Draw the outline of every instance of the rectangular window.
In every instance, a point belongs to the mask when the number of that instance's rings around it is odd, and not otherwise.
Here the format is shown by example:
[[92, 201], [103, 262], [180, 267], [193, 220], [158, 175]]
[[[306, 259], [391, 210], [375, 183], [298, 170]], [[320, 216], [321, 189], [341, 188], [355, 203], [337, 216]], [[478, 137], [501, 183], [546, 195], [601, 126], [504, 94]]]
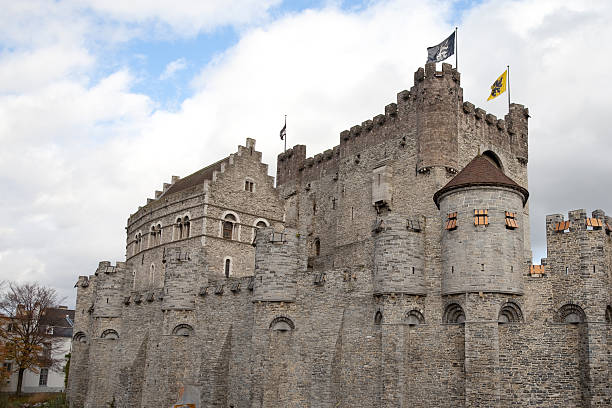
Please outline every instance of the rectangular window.
[[554, 231], [559, 232], [564, 232], [564, 231], [569, 229], [570, 227], [570, 221], [562, 221], [560, 222], [555, 224]]
[[457, 227], [457, 212], [452, 212], [454, 213], [449, 213], [448, 216], [447, 222], [445, 228], [447, 230], [455, 230]]
[[478, 226], [479, 225], [488, 225], [488, 210], [486, 209], [483, 209], [479, 210], [474, 210], [474, 225]]
[[505, 214], [505, 224], [507, 229], [514, 229], [518, 228], [518, 225], [516, 221], [516, 213], [506, 211]]
[[40, 369], [39, 380], [39, 386], [47, 386], [48, 374], [48, 369], [46, 368], [42, 368]]
[[252, 192], [253, 192], [254, 186], [254, 182], [247, 180], [245, 180], [245, 191]]

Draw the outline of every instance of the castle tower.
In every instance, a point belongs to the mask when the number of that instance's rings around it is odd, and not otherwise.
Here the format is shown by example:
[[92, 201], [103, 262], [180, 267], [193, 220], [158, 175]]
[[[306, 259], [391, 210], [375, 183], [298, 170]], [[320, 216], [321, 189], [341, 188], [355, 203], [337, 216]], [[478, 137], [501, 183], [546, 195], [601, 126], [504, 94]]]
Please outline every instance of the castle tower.
[[126, 268], [125, 262], [117, 262], [114, 267], [111, 263], [106, 261], [101, 261], [95, 273], [95, 290], [93, 318], [116, 318], [121, 316], [123, 304], [122, 290], [126, 272]]
[[459, 108], [463, 98], [460, 83], [460, 74], [450, 64], [442, 63], [442, 72], [436, 72], [436, 63], [427, 63], [424, 68], [419, 68], [414, 75], [415, 86], [412, 92], [416, 95], [417, 123], [417, 171], [422, 172], [428, 170], [432, 167], [443, 167], [456, 171], [458, 167], [458, 128], [457, 117]]
[[580, 349], [576, 350], [583, 362], [582, 366], [584, 379], [582, 394], [586, 406], [610, 406], [609, 387], [609, 376], [607, 354], [609, 330], [606, 323], [606, 311], [612, 301], [610, 297], [612, 286], [610, 279], [610, 255], [612, 251], [608, 219], [602, 210], [593, 211], [590, 218], [584, 209], [570, 211], [567, 221], [561, 214], [547, 215], [546, 220], [547, 250], [547, 260], [552, 281], [553, 302], [555, 309], [555, 322], [569, 325], [563, 333], [578, 330], [582, 339]]
[[256, 249], [255, 260], [255, 275], [253, 301], [294, 302], [296, 297], [297, 272], [306, 269], [307, 259], [303, 246], [303, 240], [296, 229], [287, 228], [282, 232], [274, 232], [273, 227], [258, 229], [255, 240]]
[[445, 186], [434, 194], [434, 201], [440, 209], [441, 223], [444, 229], [442, 235], [442, 295], [463, 304], [465, 331], [465, 389], [466, 407], [500, 407], [499, 353], [499, 338], [498, 323], [501, 310], [509, 295], [519, 295], [523, 294], [522, 272], [524, 263], [523, 258], [522, 210], [528, 198], [528, 192], [502, 173], [486, 156], [479, 155], [475, 158]]
[[379, 219], [373, 232], [374, 240], [375, 292], [381, 294], [397, 293], [415, 295], [422, 295], [426, 293], [424, 278], [425, 263], [424, 258], [424, 239], [422, 231], [424, 220], [419, 217], [410, 218], [396, 214], [389, 213]]
[[202, 249], [191, 250], [181, 247], [166, 248], [164, 258], [165, 264], [162, 310], [193, 310], [195, 307], [195, 301], [198, 291], [199, 285], [203, 283], [204, 277], [204, 267], [202, 253]]

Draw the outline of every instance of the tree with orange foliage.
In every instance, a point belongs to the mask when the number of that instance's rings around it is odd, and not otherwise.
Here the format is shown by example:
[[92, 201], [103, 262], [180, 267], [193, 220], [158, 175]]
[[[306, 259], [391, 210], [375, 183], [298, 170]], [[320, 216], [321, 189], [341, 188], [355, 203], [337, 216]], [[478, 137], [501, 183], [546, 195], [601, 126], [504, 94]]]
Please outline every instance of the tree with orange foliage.
[[0, 329], [0, 341], [6, 349], [5, 360], [13, 360], [18, 376], [16, 395], [21, 395], [24, 374], [27, 369], [39, 373], [39, 367], [50, 368], [56, 367], [61, 361], [53, 358], [52, 351], [58, 340], [49, 333], [48, 325], [45, 319], [46, 311], [57, 304], [57, 295], [54, 289], [45, 287], [35, 283], [20, 284], [16, 283], [9, 283], [7, 288], [0, 297], [0, 313], [4, 314], [9, 320], [9, 324]]

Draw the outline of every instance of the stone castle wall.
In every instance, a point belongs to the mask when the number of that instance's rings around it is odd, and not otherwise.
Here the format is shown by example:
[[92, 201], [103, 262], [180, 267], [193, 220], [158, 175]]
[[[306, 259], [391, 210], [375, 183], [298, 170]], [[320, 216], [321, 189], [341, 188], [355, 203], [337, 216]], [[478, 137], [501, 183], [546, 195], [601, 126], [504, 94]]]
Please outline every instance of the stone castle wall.
[[[602, 227], [589, 228], [585, 210], [571, 211], [568, 230], [555, 230], [563, 215], [547, 216], [548, 257], [540, 268], [530, 267], [529, 211], [516, 191], [497, 187], [469, 187], [442, 196], [439, 210], [431, 197], [478, 154], [485, 154], [522, 187], [527, 188], [527, 108], [512, 103], [510, 113], [501, 120], [463, 100], [459, 73], [446, 63], [439, 72], [430, 64], [415, 73], [414, 86], [384, 108], [386, 112], [340, 133], [340, 145], [307, 159], [305, 146], [299, 145], [278, 156], [276, 188], [252, 139], [212, 167], [211, 178], [174, 193], [175, 178], [128, 219], [126, 263], [100, 263], [95, 274], [78, 280], [75, 333], [68, 391], [72, 408], [106, 407], [114, 400], [117, 407], [166, 407], [190, 394], [197, 407], [410, 407], [609, 406], [612, 332], [612, 249], [611, 220], [599, 209], [590, 217], [602, 220]], [[161, 223], [162, 240], [136, 248], [135, 235]], [[231, 239], [223, 239], [222, 221], [230, 212], [238, 218]], [[176, 220], [189, 216], [190, 236], [176, 238]], [[488, 209], [489, 225], [474, 225], [474, 210]], [[516, 212], [517, 230], [505, 228], [505, 211]], [[457, 230], [445, 230], [448, 213], [458, 211]], [[226, 259], [231, 258], [231, 276], [224, 276]], [[246, 179], [254, 182], [254, 192], [244, 190]], [[254, 229], [258, 220], [266, 220], [267, 228]]]

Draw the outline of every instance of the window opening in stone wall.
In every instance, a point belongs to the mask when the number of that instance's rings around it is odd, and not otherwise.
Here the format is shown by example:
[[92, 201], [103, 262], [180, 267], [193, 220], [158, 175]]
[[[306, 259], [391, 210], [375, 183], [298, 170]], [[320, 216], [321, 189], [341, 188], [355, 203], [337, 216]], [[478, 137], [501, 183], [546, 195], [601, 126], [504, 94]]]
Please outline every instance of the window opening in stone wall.
[[413, 265], [412, 269], [412, 273], [414, 276], [415, 272], [415, 268]]
[[382, 322], [383, 316], [382, 312], [378, 311], [377, 311], [375, 315], [374, 323], [378, 325], [380, 325]]
[[112, 329], [105, 329], [100, 337], [104, 339], [115, 340], [119, 339], [119, 337], [118, 332]]
[[557, 232], [561, 233], [564, 232], [570, 228], [570, 221], [562, 221], [557, 223], [556, 223], [554, 227], [554, 231]]
[[601, 220], [596, 218], [587, 218], [586, 221], [587, 229], [592, 230], [601, 230], [603, 226], [603, 224]]
[[316, 201], [313, 201], [313, 215], [316, 215], [317, 208]]
[[558, 321], [561, 323], [573, 324], [577, 324], [582, 323], [586, 321], [586, 316], [583, 310], [580, 306], [573, 304], [566, 304], [559, 309], [558, 316]]
[[233, 237], [234, 226], [236, 221], [236, 217], [235, 216], [231, 214], [227, 214], [224, 218], [223, 225], [223, 238], [231, 240]]
[[249, 192], [253, 192], [254, 190], [254, 182], [249, 180], [245, 180], [245, 191]]
[[447, 220], [446, 224], [445, 229], [451, 231], [456, 229], [457, 227], [457, 212], [453, 212], [448, 214]]
[[355, 219], [354, 218], [354, 207], [351, 207], [351, 220]]
[[336, 208], [336, 203], [337, 199], [334, 197], [331, 199], [332, 203], [332, 209], [335, 210]]
[[608, 305], [606, 308], [605, 315], [605, 320], [607, 324], [612, 324], [612, 306]]
[[82, 332], [78, 332], [74, 335], [73, 339], [75, 342], [82, 343], [86, 343], [87, 341], [86, 335]]
[[501, 307], [498, 317], [498, 322], [502, 324], [507, 323], [515, 323], [522, 322], [523, 318], [522, 313], [520, 308], [517, 303], [511, 302], [507, 302]]
[[454, 274], [454, 266], [451, 266], [451, 274]]
[[42, 368], [40, 369], [39, 378], [39, 386], [47, 386], [48, 376], [48, 368]]
[[483, 153], [483, 157], [493, 164], [501, 170], [503, 171], [501, 161], [497, 155], [493, 152], [489, 150]]
[[188, 216], [185, 216], [183, 219], [183, 238], [189, 238], [190, 236], [190, 221]]
[[283, 316], [282, 316], [275, 318], [270, 324], [269, 328], [274, 331], [285, 332], [291, 331], [295, 329], [295, 326], [291, 319], [288, 318]]
[[425, 320], [423, 314], [419, 311], [415, 309], [413, 309], [406, 314], [406, 323], [411, 326], [415, 326], [417, 325], [424, 324]]
[[155, 226], [151, 226], [149, 236], [149, 247], [151, 247], [155, 246], [156, 242], [155, 243], [156, 237], [156, 233]]
[[183, 227], [181, 218], [176, 219], [175, 230], [174, 236], [175, 234], [175, 240], [182, 239]]
[[153, 263], [150, 268], [149, 283], [152, 287], [154, 285], [155, 281], [155, 266]]
[[516, 213], [506, 211], [505, 214], [505, 224], [507, 229], [514, 229], [518, 228], [518, 225], [516, 219]]
[[565, 269], [565, 274], [568, 275], [569, 273], [569, 267], [566, 266]]
[[228, 258], [226, 258], [224, 264], [224, 271], [226, 278], [229, 278], [231, 271], [231, 260]]
[[158, 245], [162, 243], [162, 228], [161, 224], [157, 224], [156, 237], [156, 244]]
[[172, 334], [176, 336], [179, 336], [188, 337], [192, 335], [194, 330], [193, 330], [192, 326], [191, 326], [187, 324], [179, 324], [173, 329]]
[[454, 324], [463, 324], [465, 321], [465, 315], [463, 309], [458, 303], [454, 303], [447, 306], [444, 313], [443, 318], [443, 323]]
[[316, 238], [314, 241], [315, 256], [320, 256], [320, 249], [321, 247], [319, 238]]
[[488, 225], [488, 210], [486, 209], [475, 209], [474, 212], [474, 225], [478, 226], [479, 225]]

